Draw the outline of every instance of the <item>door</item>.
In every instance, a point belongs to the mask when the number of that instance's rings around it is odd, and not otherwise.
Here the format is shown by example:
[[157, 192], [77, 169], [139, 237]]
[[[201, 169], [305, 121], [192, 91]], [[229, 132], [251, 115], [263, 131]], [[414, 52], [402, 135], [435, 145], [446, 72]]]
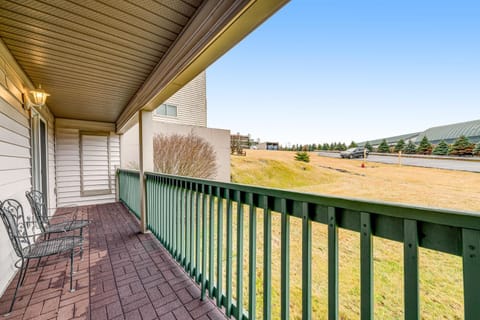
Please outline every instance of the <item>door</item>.
[[48, 177], [47, 138], [47, 127], [45, 122], [38, 113], [32, 111], [32, 181], [32, 185], [34, 189], [42, 192], [44, 196], [44, 201], [46, 202], [48, 198], [47, 194], [48, 190]]

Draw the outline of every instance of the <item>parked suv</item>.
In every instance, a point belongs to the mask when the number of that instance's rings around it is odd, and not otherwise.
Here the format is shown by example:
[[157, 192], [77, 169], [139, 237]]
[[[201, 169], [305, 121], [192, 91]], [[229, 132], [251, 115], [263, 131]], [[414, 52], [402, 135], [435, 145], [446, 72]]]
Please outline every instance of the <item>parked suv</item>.
[[[343, 158], [351, 158], [349, 159], [356, 158], [363, 158], [364, 156], [365, 149], [362, 147], [358, 147], [354, 148], [350, 148], [345, 151], [342, 151], [339, 155]], [[367, 148], [365, 155], [368, 157], [369, 152]]]

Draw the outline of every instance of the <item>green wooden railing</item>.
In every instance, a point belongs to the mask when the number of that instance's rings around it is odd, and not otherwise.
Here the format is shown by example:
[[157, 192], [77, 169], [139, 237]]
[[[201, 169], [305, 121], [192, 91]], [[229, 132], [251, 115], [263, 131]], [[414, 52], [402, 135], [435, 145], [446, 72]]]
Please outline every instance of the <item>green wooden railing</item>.
[[135, 214], [137, 218], [140, 218], [140, 175], [138, 171], [128, 170], [122, 170], [117, 171], [118, 182], [119, 188], [119, 199]]
[[[458, 212], [310, 194], [159, 174], [148, 173], [144, 176], [147, 196], [147, 219], [148, 227], [172, 255], [200, 285], [202, 299], [208, 293], [220, 306], [225, 307], [226, 315], [241, 319], [254, 319], [257, 311], [256, 254], [251, 254], [260, 250], [263, 257], [263, 319], [272, 319], [272, 264], [281, 264], [280, 301], [280, 315], [282, 319], [289, 319], [290, 275], [290, 231], [301, 232], [301, 253], [302, 313], [302, 319], [312, 319], [312, 223], [326, 224], [328, 231], [328, 278], [328, 319], [339, 319], [338, 253], [339, 249], [338, 228], [356, 231], [360, 236], [360, 285], [361, 319], [372, 319], [374, 314], [373, 305], [373, 255], [372, 236], [403, 242], [404, 252], [404, 319], [420, 319], [418, 249], [422, 247], [463, 257], [464, 319], [480, 319], [480, 218], [475, 212]], [[272, 218], [273, 214], [280, 215], [281, 222], [280, 261], [272, 261]], [[134, 181], [138, 187], [138, 180], [120, 179], [120, 192], [133, 189], [128, 183]], [[260, 215], [263, 219], [263, 239], [257, 239], [257, 219]], [[290, 230], [292, 218], [301, 221], [301, 230]], [[248, 243], [244, 243], [244, 227], [235, 226], [248, 226]], [[257, 240], [263, 240], [262, 248], [257, 248]], [[120, 177], [131, 174], [120, 170]], [[248, 270], [248, 277], [244, 280], [244, 270]], [[244, 258], [248, 263], [248, 269], [244, 268]], [[234, 278], [236, 290], [231, 292]], [[243, 292], [249, 290], [245, 300]], [[244, 257], [246, 247], [249, 255]], [[236, 243], [235, 251], [233, 245], [234, 238]], [[235, 274], [232, 266], [235, 262]]]

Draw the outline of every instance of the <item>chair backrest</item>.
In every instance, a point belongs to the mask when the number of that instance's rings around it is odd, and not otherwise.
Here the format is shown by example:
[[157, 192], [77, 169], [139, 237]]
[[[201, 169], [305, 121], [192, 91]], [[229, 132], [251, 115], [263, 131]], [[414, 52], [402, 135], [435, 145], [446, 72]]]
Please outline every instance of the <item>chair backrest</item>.
[[23, 252], [22, 248], [26, 246], [31, 244], [30, 238], [28, 236], [28, 230], [30, 229], [30, 225], [34, 222], [29, 219], [25, 219], [24, 213], [23, 209], [21, 205], [17, 200], [11, 199], [7, 199], [1, 204], [0, 209], [0, 214], [2, 218], [4, 224], [15, 251], [18, 256], [21, 257], [23, 256]]
[[45, 227], [49, 225], [48, 212], [43, 194], [39, 191], [31, 189], [31, 191], [27, 191], [25, 194], [30, 204], [33, 213], [35, 217], [42, 232], [45, 232]]

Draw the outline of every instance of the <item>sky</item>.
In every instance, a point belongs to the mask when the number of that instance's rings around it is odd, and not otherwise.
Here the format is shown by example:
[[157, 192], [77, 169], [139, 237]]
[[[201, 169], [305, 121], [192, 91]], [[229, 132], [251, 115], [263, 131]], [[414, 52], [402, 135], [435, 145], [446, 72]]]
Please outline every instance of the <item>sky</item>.
[[420, 131], [433, 126], [480, 119], [480, 1], [449, 0], [293, 0], [207, 69], [207, 119], [209, 127], [228, 129], [233, 133], [248, 134], [263, 141], [276, 141], [283, 144], [363, 141]]

